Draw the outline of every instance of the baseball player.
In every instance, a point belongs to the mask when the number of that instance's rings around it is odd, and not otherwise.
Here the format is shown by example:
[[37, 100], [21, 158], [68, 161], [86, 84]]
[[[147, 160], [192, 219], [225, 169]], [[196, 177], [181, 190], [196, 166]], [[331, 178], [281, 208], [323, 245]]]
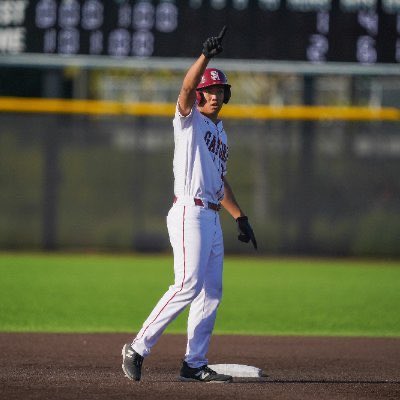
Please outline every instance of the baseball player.
[[122, 350], [123, 361], [122, 368], [128, 379], [140, 381], [143, 361], [168, 325], [190, 304], [190, 309], [188, 319], [186, 352], [179, 378], [183, 381], [216, 382], [231, 382], [232, 376], [218, 374], [207, 366], [208, 362], [206, 357], [219, 303], [222, 295], [222, 275], [224, 251], [219, 212], [221, 205], [237, 220], [239, 234], [238, 239], [245, 242], [250, 242], [257, 248], [256, 239], [247, 217], [238, 204], [226, 177], [228, 153], [227, 138], [222, 122], [217, 118], [224, 103], [228, 103], [231, 95], [231, 88], [224, 73], [216, 68], [207, 68], [210, 59], [222, 51], [222, 40], [227, 27], [224, 27], [218, 37], [210, 37], [204, 42], [202, 53], [189, 69], [184, 78], [178, 99], [173, 123], [175, 146], [173, 166], [175, 196], [167, 217], [167, 227], [174, 255], [174, 265], [175, 281], [159, 301], [145, 322], [133, 342], [125, 344]]

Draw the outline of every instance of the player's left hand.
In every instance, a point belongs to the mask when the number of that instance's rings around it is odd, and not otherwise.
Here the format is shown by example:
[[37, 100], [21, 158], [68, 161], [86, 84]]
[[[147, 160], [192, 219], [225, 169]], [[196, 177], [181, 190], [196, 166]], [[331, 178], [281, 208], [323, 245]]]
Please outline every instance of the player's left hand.
[[257, 244], [255, 236], [252, 228], [248, 220], [248, 216], [241, 216], [243, 217], [239, 217], [236, 219], [238, 226], [238, 232], [239, 230], [238, 240], [247, 243], [251, 241], [255, 249], [257, 249]]

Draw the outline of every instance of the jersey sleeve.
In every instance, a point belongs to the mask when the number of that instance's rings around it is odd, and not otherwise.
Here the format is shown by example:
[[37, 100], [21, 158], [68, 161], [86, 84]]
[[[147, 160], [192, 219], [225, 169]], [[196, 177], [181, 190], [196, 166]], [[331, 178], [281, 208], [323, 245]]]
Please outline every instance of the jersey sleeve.
[[180, 113], [179, 108], [179, 98], [176, 105], [174, 120], [174, 125], [178, 127], [183, 130], [191, 126], [193, 123], [194, 116], [197, 109], [196, 107], [197, 103], [196, 102], [194, 103], [190, 112], [187, 116], [184, 116]]

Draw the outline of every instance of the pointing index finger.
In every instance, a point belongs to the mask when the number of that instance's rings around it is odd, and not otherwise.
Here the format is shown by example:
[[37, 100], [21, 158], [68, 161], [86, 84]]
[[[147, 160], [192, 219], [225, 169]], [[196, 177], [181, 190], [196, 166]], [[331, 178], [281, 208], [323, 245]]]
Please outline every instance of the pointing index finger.
[[222, 40], [226, 32], [227, 28], [226, 24], [222, 29], [217, 38], [218, 38], [219, 41], [223, 41]]

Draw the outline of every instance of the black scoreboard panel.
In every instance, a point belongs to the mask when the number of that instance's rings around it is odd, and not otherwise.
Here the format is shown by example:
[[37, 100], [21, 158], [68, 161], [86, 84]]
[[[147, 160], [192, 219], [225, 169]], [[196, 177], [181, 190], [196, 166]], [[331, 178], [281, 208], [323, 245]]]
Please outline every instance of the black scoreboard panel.
[[228, 30], [224, 40], [223, 58], [292, 61], [306, 61], [320, 63], [332, 61], [367, 64], [382, 63], [400, 63], [400, 0], [179, 0], [0, 0], [0, 56], [6, 54], [32, 53], [70, 55], [102, 55], [114, 57], [195, 57], [200, 54], [203, 41], [210, 35], [217, 35], [223, 25], [228, 25]]

